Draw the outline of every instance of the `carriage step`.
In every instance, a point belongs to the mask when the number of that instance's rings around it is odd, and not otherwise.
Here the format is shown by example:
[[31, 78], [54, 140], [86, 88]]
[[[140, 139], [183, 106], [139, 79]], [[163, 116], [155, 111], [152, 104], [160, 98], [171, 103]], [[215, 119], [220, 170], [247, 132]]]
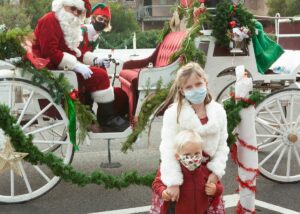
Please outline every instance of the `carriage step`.
[[130, 127], [127, 128], [127, 129], [122, 132], [105, 132], [97, 133], [89, 132], [88, 134], [91, 140], [92, 139], [102, 139], [106, 140], [111, 139], [120, 139], [128, 137], [132, 132], [132, 128]]

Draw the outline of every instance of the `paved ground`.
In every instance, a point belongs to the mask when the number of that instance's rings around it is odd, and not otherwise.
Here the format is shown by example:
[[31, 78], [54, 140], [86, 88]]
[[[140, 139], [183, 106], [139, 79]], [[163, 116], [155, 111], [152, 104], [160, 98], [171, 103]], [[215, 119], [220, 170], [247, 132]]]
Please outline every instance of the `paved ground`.
[[[148, 213], [139, 207], [149, 206], [151, 202], [151, 188], [140, 186], [134, 186], [121, 190], [106, 190], [101, 186], [93, 185], [89, 185], [83, 188], [64, 182], [60, 182], [54, 189], [45, 195], [35, 200], [26, 203], [10, 205], [0, 204], [0, 213], [11, 214], [28, 214], [37, 213], [50, 214], [99, 213], [97, 212], [111, 211], [106, 213], [114, 214], [123, 213]], [[106, 169], [104, 171], [117, 175], [124, 171], [128, 171], [137, 169], [141, 174], [153, 171], [157, 168], [159, 158], [158, 145], [159, 145], [161, 120], [157, 119], [154, 123], [150, 138], [151, 145], [147, 143], [146, 133], [141, 139], [139, 143], [135, 145], [134, 150], [124, 154], [120, 152], [120, 142], [114, 142], [112, 146], [112, 157], [114, 161], [118, 161], [122, 163], [122, 167], [115, 169]], [[300, 188], [300, 184], [279, 184], [268, 180], [261, 176], [257, 179], [257, 198], [261, 203], [256, 207], [257, 213], [268, 214], [273, 214], [282, 213], [286, 214], [292, 213], [283, 209], [284, 208], [300, 212], [299, 196]], [[85, 172], [89, 172], [96, 169], [103, 170], [99, 168], [100, 162], [107, 162], [106, 143], [102, 141], [94, 142], [89, 146], [82, 146], [80, 151], [76, 154], [72, 165], [77, 169]], [[225, 186], [225, 195], [230, 195], [234, 194], [237, 187], [235, 179], [237, 171], [236, 166], [230, 161], [229, 161], [223, 182]], [[234, 213], [234, 208], [235, 202], [231, 200], [231, 205], [227, 209], [227, 213]], [[141, 212], [128, 210], [130, 208], [135, 208]], [[279, 207], [271, 206], [275, 205]]]

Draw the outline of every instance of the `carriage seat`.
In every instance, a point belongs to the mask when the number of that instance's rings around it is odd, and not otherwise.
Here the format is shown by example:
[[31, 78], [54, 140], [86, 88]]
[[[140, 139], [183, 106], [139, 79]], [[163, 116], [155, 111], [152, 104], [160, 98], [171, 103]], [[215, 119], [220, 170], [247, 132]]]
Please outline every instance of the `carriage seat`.
[[[158, 80], [162, 79], [163, 83], [167, 84], [170, 79], [170, 73], [166, 73], [168, 72], [176, 70], [179, 66], [178, 60], [170, 65], [170, 58], [172, 54], [179, 50], [183, 41], [187, 34], [187, 32], [172, 32], [165, 36], [164, 40], [159, 44], [155, 50], [152, 55], [147, 58], [139, 60], [131, 60], [124, 63], [119, 75], [119, 80], [121, 84], [121, 88], [125, 91], [129, 99], [129, 115], [132, 121], [136, 108], [138, 99], [139, 91], [144, 90], [148, 87], [148, 89], [154, 89]], [[168, 75], [165, 77], [162, 75]]]

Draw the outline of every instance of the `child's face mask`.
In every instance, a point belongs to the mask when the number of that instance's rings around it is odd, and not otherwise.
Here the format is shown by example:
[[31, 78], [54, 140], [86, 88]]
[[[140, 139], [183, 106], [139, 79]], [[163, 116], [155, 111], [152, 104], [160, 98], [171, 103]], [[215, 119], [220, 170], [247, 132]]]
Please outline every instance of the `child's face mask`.
[[183, 166], [185, 166], [189, 171], [193, 171], [201, 165], [202, 159], [202, 155], [200, 154], [196, 154], [198, 155], [179, 155], [179, 160]]
[[204, 102], [202, 101], [204, 101], [207, 94], [207, 90], [206, 87], [200, 87], [196, 88], [188, 90], [184, 90], [184, 94], [185, 98], [193, 104], [199, 104]]

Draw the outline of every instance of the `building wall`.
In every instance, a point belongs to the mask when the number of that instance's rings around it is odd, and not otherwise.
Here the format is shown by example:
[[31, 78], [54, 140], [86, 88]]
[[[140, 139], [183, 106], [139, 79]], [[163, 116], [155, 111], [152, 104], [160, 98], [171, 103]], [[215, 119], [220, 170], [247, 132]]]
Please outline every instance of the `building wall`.
[[153, 6], [152, 16], [162, 17], [162, 16], [166, 17], [167, 16], [171, 16], [170, 5], [174, 5], [176, 1], [172, 0], [152, 0], [152, 4], [154, 7]]
[[267, 15], [268, 11], [267, 5], [266, 4], [267, 0], [245, 0], [245, 5], [249, 10], [251, 12], [255, 15]]

